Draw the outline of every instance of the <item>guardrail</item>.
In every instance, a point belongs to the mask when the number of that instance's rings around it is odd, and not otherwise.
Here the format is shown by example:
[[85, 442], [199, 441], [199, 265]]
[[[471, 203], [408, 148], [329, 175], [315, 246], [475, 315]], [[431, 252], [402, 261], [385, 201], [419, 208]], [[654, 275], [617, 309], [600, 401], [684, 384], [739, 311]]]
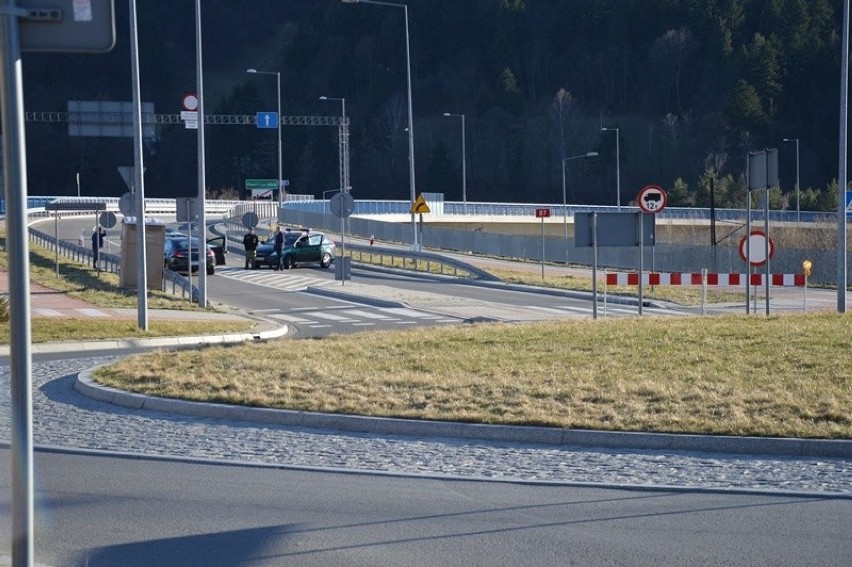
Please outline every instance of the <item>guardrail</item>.
[[[62, 240], [58, 240], [53, 236], [31, 227], [29, 231], [30, 240], [43, 247], [54, 251], [63, 257], [82, 264], [93, 265], [93, 252], [91, 248]], [[171, 293], [187, 299], [191, 296], [193, 301], [197, 301], [199, 294], [198, 288], [190, 283], [189, 278], [165, 268], [163, 275], [163, 281], [160, 291], [169, 291], [169, 284], [171, 284]], [[103, 271], [116, 274], [120, 274], [121, 264], [121, 256], [100, 251], [98, 257], [98, 268]]]
[[[350, 257], [353, 264], [359, 264], [365, 267], [379, 267], [412, 271], [431, 274], [491, 281], [500, 280], [487, 272], [457, 259], [429, 252], [415, 251], [402, 248], [381, 247], [347, 242], [345, 246], [346, 256]], [[225, 219], [227, 241], [242, 246], [242, 238], [246, 230], [236, 218]], [[339, 255], [343, 248], [338, 243], [337, 250]]]

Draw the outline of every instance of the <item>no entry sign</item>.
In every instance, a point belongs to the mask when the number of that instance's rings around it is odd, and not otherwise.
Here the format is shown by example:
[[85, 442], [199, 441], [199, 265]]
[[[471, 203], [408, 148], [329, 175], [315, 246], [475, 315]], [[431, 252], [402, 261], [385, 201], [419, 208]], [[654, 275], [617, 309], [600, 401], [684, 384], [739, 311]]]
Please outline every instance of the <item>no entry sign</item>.
[[753, 230], [748, 237], [743, 237], [739, 244], [739, 253], [743, 261], [749, 262], [753, 266], [760, 266], [766, 263], [767, 258], [766, 253], [767, 238], [768, 238], [769, 258], [770, 260], [774, 255], [774, 244], [771, 238], [767, 237], [763, 231]]

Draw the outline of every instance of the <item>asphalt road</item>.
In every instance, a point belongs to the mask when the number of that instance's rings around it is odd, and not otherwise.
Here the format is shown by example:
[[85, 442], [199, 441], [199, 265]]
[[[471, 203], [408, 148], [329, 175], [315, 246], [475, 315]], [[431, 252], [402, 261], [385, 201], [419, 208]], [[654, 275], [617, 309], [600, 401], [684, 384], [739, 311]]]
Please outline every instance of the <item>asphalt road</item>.
[[[36, 560], [55, 566], [236, 566], [471, 565], [505, 566], [572, 565], [597, 566], [622, 565], [848, 565], [852, 527], [852, 501], [761, 495], [683, 493], [466, 481], [446, 479], [353, 474], [101, 456], [37, 452], [37, 494]], [[9, 533], [8, 477], [0, 477], [0, 531], [7, 542]], [[0, 449], [0, 468], [8, 470], [9, 451]]]

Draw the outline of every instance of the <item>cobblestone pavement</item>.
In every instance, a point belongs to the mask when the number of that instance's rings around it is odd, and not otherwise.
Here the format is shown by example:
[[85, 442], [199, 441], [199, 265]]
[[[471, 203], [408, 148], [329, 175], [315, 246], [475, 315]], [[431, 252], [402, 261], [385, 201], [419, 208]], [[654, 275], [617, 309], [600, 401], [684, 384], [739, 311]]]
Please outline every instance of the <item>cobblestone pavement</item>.
[[[798, 458], [672, 452], [601, 450], [437, 438], [412, 438], [315, 430], [173, 415], [120, 407], [86, 398], [72, 389], [77, 372], [118, 358], [102, 356], [72, 360], [33, 363], [33, 404], [34, 440], [36, 444], [170, 456], [289, 465], [529, 481], [595, 483], [635, 486], [785, 491], [852, 497], [852, 459]], [[10, 440], [9, 367], [0, 367], [0, 440]]]

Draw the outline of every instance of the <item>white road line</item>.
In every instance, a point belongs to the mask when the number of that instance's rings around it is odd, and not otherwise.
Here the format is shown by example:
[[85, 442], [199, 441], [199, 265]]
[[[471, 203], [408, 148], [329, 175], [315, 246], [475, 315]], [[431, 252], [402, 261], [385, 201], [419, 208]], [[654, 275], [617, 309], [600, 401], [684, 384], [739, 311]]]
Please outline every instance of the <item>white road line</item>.
[[311, 314], [312, 316], [339, 322], [356, 322], [359, 320], [326, 312], [317, 312]]
[[411, 318], [424, 319], [433, 319], [442, 318], [442, 316], [429, 313], [426, 313], [408, 308], [395, 307], [393, 308], [382, 308], [382, 311], [393, 315]]
[[388, 320], [393, 320], [394, 318], [379, 313], [361, 310], [359, 309], [347, 309], [343, 312], [353, 316], [360, 317], [369, 319]]
[[296, 323], [308, 323], [312, 320], [284, 314], [275, 314], [270, 316], [275, 319], [280, 320]]

